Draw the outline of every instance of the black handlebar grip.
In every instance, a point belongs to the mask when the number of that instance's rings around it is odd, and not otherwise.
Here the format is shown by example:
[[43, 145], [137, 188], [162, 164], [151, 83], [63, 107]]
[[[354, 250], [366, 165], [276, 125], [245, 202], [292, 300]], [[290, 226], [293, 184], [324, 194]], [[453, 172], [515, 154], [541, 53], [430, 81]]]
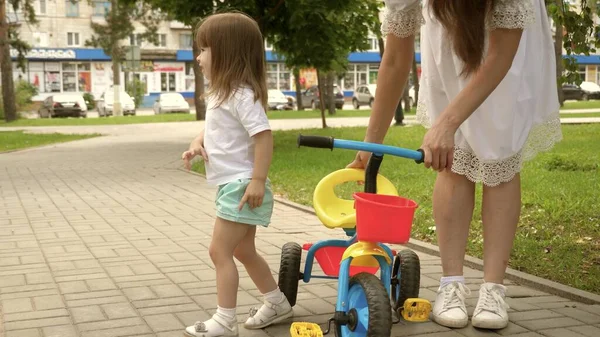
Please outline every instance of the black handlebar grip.
[[298, 137], [298, 147], [303, 146], [308, 147], [333, 149], [334, 143], [334, 137], [318, 136], [304, 136], [300, 134]]
[[418, 164], [420, 164], [424, 162], [424, 151], [421, 149], [416, 150], [422, 154], [422, 156], [420, 160], [416, 160], [414, 161]]

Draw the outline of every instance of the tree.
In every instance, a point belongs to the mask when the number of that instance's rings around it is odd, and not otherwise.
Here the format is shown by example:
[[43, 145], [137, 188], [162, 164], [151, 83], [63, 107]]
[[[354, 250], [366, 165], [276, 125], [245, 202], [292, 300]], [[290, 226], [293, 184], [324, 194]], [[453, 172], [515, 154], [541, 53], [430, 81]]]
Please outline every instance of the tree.
[[12, 61], [10, 51], [11, 47], [17, 51], [17, 57], [18, 67], [25, 71], [25, 55], [30, 49], [30, 45], [20, 39], [18, 31], [8, 20], [7, 9], [9, 4], [12, 8], [14, 13], [22, 12], [26, 23], [31, 24], [37, 24], [35, 13], [33, 6], [33, 0], [0, 0], [0, 69], [1, 75], [3, 104], [5, 119], [8, 123], [17, 119], [17, 110], [15, 98], [15, 90], [13, 78], [13, 74]]
[[[579, 66], [573, 55], [589, 55], [595, 52], [600, 46], [600, 26], [594, 25], [594, 16], [600, 16], [600, 8], [598, 0], [580, 0], [580, 11], [576, 11], [573, 7], [563, 0], [546, 0], [548, 13], [556, 25], [555, 38], [555, 47], [557, 66], [557, 79], [559, 100], [562, 106], [564, 99], [562, 88], [562, 83], [574, 83], [579, 84], [582, 82], [578, 70]], [[563, 47], [566, 52], [566, 57], [563, 57]]]
[[[380, 35], [378, 10], [379, 2], [375, 0], [350, 0], [342, 1], [298, 0], [286, 2], [278, 12], [280, 21], [287, 24], [278, 26], [271, 38], [275, 50], [284, 57], [286, 66], [291, 69], [314, 68], [318, 70], [320, 77], [328, 77], [331, 82], [332, 76], [328, 73], [339, 74], [346, 72], [349, 52], [368, 49], [369, 45], [366, 38], [370, 32]], [[327, 87], [330, 104], [333, 103], [333, 83], [328, 83]], [[323, 129], [327, 127], [325, 118], [323, 98], [321, 101], [321, 113]], [[320, 97], [324, 97], [321, 80], [319, 86]]]
[[[205, 120], [206, 106], [205, 100], [201, 97], [204, 91], [204, 77], [198, 64], [195, 60], [199, 55], [200, 52], [199, 47], [196, 43], [196, 29], [200, 23], [201, 19], [211, 14], [216, 10], [213, 1], [203, 0], [188, 1], [186, 0], [147, 0], [146, 2], [153, 8], [158, 9], [165, 13], [169, 19], [176, 20], [191, 28], [192, 30], [192, 42], [193, 64], [195, 87], [194, 99], [196, 115], [196, 120]], [[128, 1], [136, 1], [134, 0], [125, 0]]]
[[144, 2], [134, 1], [111, 0], [111, 5], [105, 14], [105, 23], [91, 23], [91, 27], [94, 33], [90, 39], [85, 41], [85, 45], [103, 49], [106, 54], [110, 56], [112, 60], [114, 97], [113, 110], [115, 116], [120, 116], [122, 113], [119, 97], [121, 92], [120, 85], [120, 63], [125, 59], [126, 47], [121, 45], [121, 41], [130, 37], [135, 32], [134, 22], [140, 22], [146, 29], [145, 33], [140, 34], [140, 42], [145, 40], [158, 45], [158, 37], [157, 32], [159, 23], [164, 19], [164, 15], [156, 11], [152, 11], [152, 8]]

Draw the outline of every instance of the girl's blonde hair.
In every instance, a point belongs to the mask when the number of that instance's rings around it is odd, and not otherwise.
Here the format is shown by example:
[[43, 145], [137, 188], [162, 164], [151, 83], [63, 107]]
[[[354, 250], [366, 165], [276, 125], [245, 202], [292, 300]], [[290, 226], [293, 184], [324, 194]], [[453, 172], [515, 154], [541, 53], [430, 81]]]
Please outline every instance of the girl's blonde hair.
[[259, 101], [266, 110], [268, 97], [266, 81], [266, 63], [263, 37], [257, 24], [253, 19], [242, 13], [221, 13], [212, 15], [203, 20], [196, 34], [196, 42], [200, 48], [211, 48], [211, 76], [207, 95], [215, 95], [217, 104], [220, 105], [234, 94], [236, 90], [242, 86], [249, 86], [254, 92], [255, 101]]

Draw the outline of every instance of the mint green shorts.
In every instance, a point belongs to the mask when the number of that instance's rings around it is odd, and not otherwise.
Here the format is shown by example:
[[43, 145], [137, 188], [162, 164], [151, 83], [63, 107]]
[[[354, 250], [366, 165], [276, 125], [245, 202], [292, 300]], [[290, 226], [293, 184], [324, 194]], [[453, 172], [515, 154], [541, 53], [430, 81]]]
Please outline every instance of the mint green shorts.
[[274, 204], [273, 195], [270, 182], [267, 180], [265, 188], [265, 193], [262, 205], [252, 210], [246, 202], [241, 211], [238, 208], [240, 202], [251, 179], [238, 179], [229, 183], [219, 186], [217, 192], [216, 201], [217, 217], [234, 222], [252, 225], [258, 225], [266, 227], [270, 224]]

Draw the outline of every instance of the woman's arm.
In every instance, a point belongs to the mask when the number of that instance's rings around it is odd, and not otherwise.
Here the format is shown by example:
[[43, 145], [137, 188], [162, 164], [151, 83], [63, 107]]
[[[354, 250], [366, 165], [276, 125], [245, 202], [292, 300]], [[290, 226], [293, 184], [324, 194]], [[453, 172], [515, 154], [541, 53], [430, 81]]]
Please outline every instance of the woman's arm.
[[376, 95], [365, 139], [366, 142], [382, 143], [390, 125], [410, 73], [414, 54], [414, 35], [402, 38], [400, 38], [393, 34], [388, 34], [386, 40], [386, 47], [378, 73]]
[[454, 142], [454, 135], [460, 126], [486, 99], [495, 89], [507, 74], [511, 66], [519, 45], [523, 29], [496, 29], [490, 32], [488, 53], [481, 66], [464, 89], [454, 98], [425, 135], [421, 148], [424, 152], [424, 163], [425, 167], [437, 170], [443, 170], [452, 166]]
[[469, 84], [451, 102], [435, 123], [456, 129], [478, 108], [495, 89], [504, 78], [508, 72], [518, 49], [523, 30], [521, 29], [496, 29], [490, 32], [489, 39], [489, 47], [488, 52], [481, 67], [475, 74]]

